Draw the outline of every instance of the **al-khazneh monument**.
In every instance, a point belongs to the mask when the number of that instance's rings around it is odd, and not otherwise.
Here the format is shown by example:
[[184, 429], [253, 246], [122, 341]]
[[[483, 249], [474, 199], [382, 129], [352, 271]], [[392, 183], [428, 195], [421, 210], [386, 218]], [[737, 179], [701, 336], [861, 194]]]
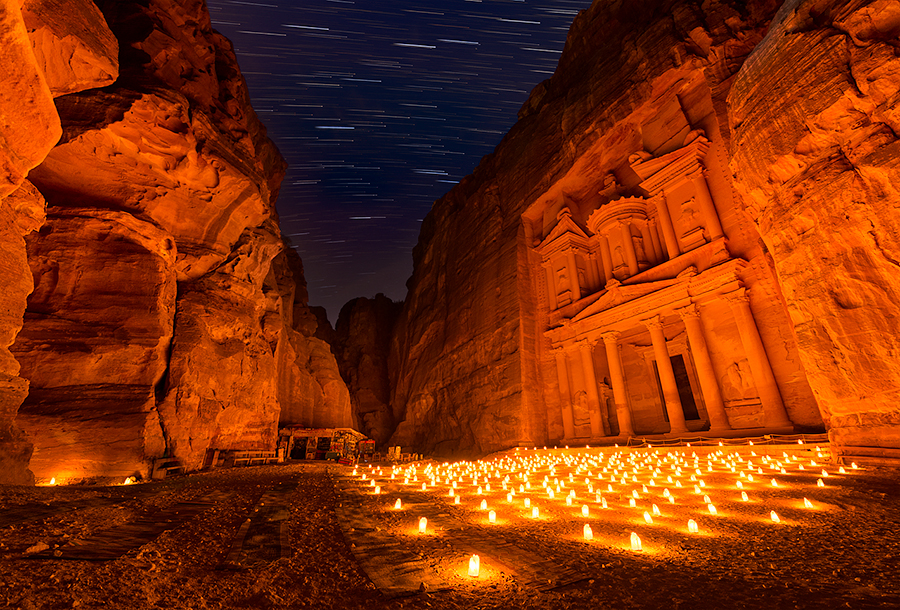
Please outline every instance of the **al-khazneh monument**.
[[[665, 120], [671, 132], [634, 155], [614, 173], [598, 177], [597, 191], [588, 201], [574, 202], [561, 191], [544, 195], [525, 212], [523, 220], [534, 244], [530, 260], [545, 272], [533, 274], [544, 338], [541, 362], [542, 373], [559, 391], [545, 393], [545, 399], [559, 409], [563, 427], [562, 442], [579, 443], [615, 436], [668, 433], [684, 435], [706, 429], [706, 435], [735, 434], [734, 430], [763, 428], [781, 432], [792, 432], [791, 411], [808, 407], [809, 390], [796, 363], [796, 346], [764, 341], [788, 322], [770, 276], [761, 269], [763, 253], [735, 209], [720, 162], [722, 150], [687, 119], [676, 96], [662, 110], [670, 116], [651, 117], [644, 133]], [[778, 371], [784, 396], [774, 373]]]
[[900, 458], [900, 294], [897, 270], [900, 259], [900, 111], [900, 62], [896, 54], [900, 23], [898, 3], [881, 0], [660, 2], [597, 1], [575, 19], [556, 73], [533, 90], [516, 123], [491, 155], [435, 205], [423, 224], [408, 295], [394, 332], [390, 364], [395, 443], [447, 454], [554, 443], [615, 442], [630, 435], [754, 435], [772, 432], [828, 430], [834, 449], [853, 455]]

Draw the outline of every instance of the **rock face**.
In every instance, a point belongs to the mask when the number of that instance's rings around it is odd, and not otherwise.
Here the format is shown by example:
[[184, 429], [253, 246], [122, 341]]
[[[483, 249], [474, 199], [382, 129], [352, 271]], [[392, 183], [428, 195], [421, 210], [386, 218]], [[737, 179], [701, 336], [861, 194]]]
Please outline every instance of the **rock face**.
[[896, 135], [900, 132], [900, 60], [895, 53], [900, 26], [900, 6], [890, 1], [802, 2], [791, 0], [780, 9], [768, 33], [738, 73], [728, 98], [730, 126], [733, 134], [731, 168], [748, 210], [758, 225], [775, 264], [800, 347], [801, 359], [834, 443], [851, 446], [900, 448], [900, 371], [897, 356], [900, 345], [900, 275], [900, 144]]
[[[7, 381], [0, 424], [4, 424], [24, 397], [16, 420], [35, 445], [30, 467], [38, 477], [68, 480], [96, 476], [146, 475], [153, 457], [177, 458], [188, 470], [202, 465], [208, 449], [274, 449], [280, 415], [307, 425], [349, 425], [350, 402], [333, 357], [316, 335], [315, 317], [308, 310], [301, 266], [282, 241], [273, 206], [286, 165], [253, 111], [229, 41], [212, 30], [204, 2], [61, 2], [27, 1], [18, 22], [21, 49], [50, 103], [34, 132], [46, 129], [55, 143], [52, 118], [61, 117], [63, 135], [53, 150], [14, 132], [3, 137], [21, 144], [6, 173], [12, 187], [35, 165], [19, 197], [3, 199], [3, 231], [17, 232], [19, 245], [3, 277], [18, 278], [5, 327], [14, 358], [3, 359]], [[27, 451], [12, 427], [5, 433], [26, 459]], [[46, 198], [47, 223], [27, 237], [27, 264], [22, 236], [40, 226]], [[22, 326], [22, 308], [33, 283]]]
[[32, 288], [31, 274], [27, 264], [24, 236], [38, 228], [43, 222], [44, 200], [37, 191], [25, 178], [28, 172], [40, 162], [57, 141], [61, 132], [59, 120], [53, 101], [53, 97], [34, 54], [23, 19], [19, 0], [3, 0], [0, 4], [0, 63], [5, 69], [4, 85], [0, 90], [0, 114], [4, 119], [0, 135], [0, 283], [4, 288], [0, 297], [0, 484], [27, 484], [34, 479], [27, 467], [33, 448], [14, 421], [20, 405], [28, 390], [28, 381], [19, 374], [20, 366], [9, 350], [21, 328], [26, 299]]
[[373, 299], [359, 298], [348, 302], [341, 310], [335, 330], [335, 337], [331, 342], [336, 354], [342, 376], [346, 381], [350, 395], [356, 428], [381, 446], [387, 442], [396, 427], [393, 412], [390, 405], [391, 381], [388, 365], [391, 342], [394, 326], [402, 307], [402, 303], [395, 303], [381, 293]]
[[[437, 453], [482, 452], [508, 447], [598, 436], [605, 436], [623, 433], [621, 413], [631, 414], [636, 433], [676, 430], [665, 410], [650, 418], [650, 406], [675, 403], [662, 373], [653, 381], [659, 343], [673, 359], [681, 350], [702, 419], [717, 401], [730, 428], [784, 427], [811, 431], [827, 425], [836, 444], [900, 446], [897, 374], [891, 373], [898, 346], [896, 281], [898, 253], [896, 106], [900, 84], [895, 49], [900, 17], [895, 3], [884, 1], [697, 2], [660, 0], [652, 3], [598, 2], [576, 18], [555, 75], [534, 89], [515, 126], [474, 172], [434, 205], [422, 228], [408, 295], [395, 330], [390, 358], [393, 410], [398, 426], [389, 442]], [[662, 335], [654, 335], [654, 319], [641, 320], [642, 337], [606, 318], [611, 335], [600, 340], [602, 312], [664, 286], [685, 285], [685, 299], [661, 311]], [[663, 236], [659, 218], [638, 222], [639, 212], [625, 220], [636, 260], [599, 246], [621, 239], [597, 217], [632, 198], [648, 215], [662, 193], [677, 235]], [[699, 149], [703, 181], [663, 192], [661, 171]], [[539, 249], [567, 231], [586, 240], [567, 270], [554, 268], [553, 254]], [[729, 264], [734, 277], [714, 294], [702, 278], [722, 273]], [[700, 208], [709, 199], [722, 227], [687, 225], [711, 214]], [[620, 360], [624, 381], [617, 391], [613, 360]], [[699, 310], [701, 326], [691, 326], [687, 304]], [[669, 260], [664, 266], [644, 266], [651, 257]]]

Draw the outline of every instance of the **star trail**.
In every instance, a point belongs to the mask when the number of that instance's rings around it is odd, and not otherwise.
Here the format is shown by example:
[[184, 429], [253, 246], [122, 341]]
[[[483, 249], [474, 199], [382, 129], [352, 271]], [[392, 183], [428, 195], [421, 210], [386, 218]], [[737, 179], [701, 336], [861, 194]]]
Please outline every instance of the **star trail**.
[[395, 300], [404, 299], [420, 225], [431, 205], [488, 155], [516, 121], [516, 114], [533, 87], [553, 74], [574, 15], [590, 6], [590, 0], [338, 0], [270, 1], [207, 0], [213, 27], [232, 40], [255, 108], [289, 165], [277, 204], [282, 230], [303, 259], [311, 304], [325, 306], [333, 324], [342, 305], [354, 297], [384, 293]]

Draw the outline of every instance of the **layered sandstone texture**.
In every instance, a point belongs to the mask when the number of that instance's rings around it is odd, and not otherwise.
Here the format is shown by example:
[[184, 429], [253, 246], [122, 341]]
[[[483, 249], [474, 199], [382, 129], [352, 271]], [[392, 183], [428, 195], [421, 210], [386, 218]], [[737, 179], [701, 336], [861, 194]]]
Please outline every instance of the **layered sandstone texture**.
[[51, 91], [41, 66], [35, 56], [19, 0], [3, 0], [0, 4], [0, 64], [4, 69], [4, 86], [0, 88], [0, 283], [3, 287], [0, 297], [0, 484], [28, 484], [34, 479], [28, 467], [32, 446], [14, 421], [21, 403], [28, 391], [28, 382], [20, 373], [20, 366], [9, 350], [21, 328], [26, 299], [32, 288], [32, 278], [27, 262], [24, 238], [43, 223], [44, 201], [36, 189], [26, 179], [28, 172], [40, 163], [59, 138], [61, 130]]
[[357, 298], [347, 303], [341, 310], [335, 329], [335, 336], [330, 342], [335, 353], [342, 376], [346, 382], [350, 395], [356, 429], [375, 441], [379, 445], [384, 445], [397, 427], [390, 401], [391, 378], [388, 366], [391, 342], [395, 324], [402, 307], [402, 303], [395, 303], [383, 294], [379, 294], [372, 298]]
[[[349, 424], [350, 406], [346, 388], [334, 387], [339, 375], [333, 358], [311, 356], [323, 351], [308, 313], [301, 266], [289, 262], [273, 206], [286, 165], [253, 111], [230, 42], [212, 29], [203, 1], [62, 2], [27, 1], [19, 17], [21, 30], [28, 33], [30, 62], [49, 102], [47, 112], [63, 125], [48, 146], [16, 156], [33, 158], [12, 176], [26, 174], [36, 187], [22, 195], [46, 199], [46, 222], [19, 223], [21, 235], [29, 229], [14, 271], [22, 276], [18, 324], [23, 325], [11, 350], [31, 386], [15, 420], [35, 446], [30, 468], [40, 478], [74, 479], [147, 473], [154, 458], [178, 459], [187, 469], [201, 467], [208, 449], [274, 449], [280, 413], [302, 410], [309, 425]], [[317, 400], [326, 406], [304, 411], [294, 403]], [[52, 130], [53, 121], [42, 117], [32, 131]], [[34, 283], [22, 324], [21, 304]]]
[[[396, 328], [390, 358], [393, 415], [398, 424], [390, 443], [439, 453], [486, 452], [515, 445], [542, 444], [563, 438], [565, 425], [555, 356], [545, 333], [553, 323], [548, 314], [545, 274], [534, 248], [549, 234], [564, 207], [582, 228], [592, 211], [617, 197], [647, 196], [633, 167], [680, 149], [702, 136], [710, 141], [704, 169], [726, 239], [727, 255], [741, 260], [739, 286], [746, 289], [760, 338], [774, 369], [774, 389], [793, 425], [814, 429], [823, 423], [807, 378], [773, 261], [752, 218], [732, 184], [731, 172], [745, 162], [734, 139], [727, 101], [739, 71], [764, 38], [781, 4], [772, 0], [720, 1], [656, 0], [651, 2], [599, 1], [576, 17], [555, 75], [535, 88], [519, 115], [520, 120], [473, 173], [432, 206], [414, 252], [415, 264], [407, 298]], [[818, 64], [807, 56], [783, 69], [780, 56], [758, 64], [759, 79], [797, 88], [792, 98], [775, 86], [748, 102], [748, 112], [770, 112], [788, 99], [800, 100], [802, 87], [833, 89], [833, 83], [817, 79]], [[754, 124], [743, 123], [755, 139], [770, 146], [778, 142], [779, 121], [762, 118]], [[734, 402], [758, 396], [739, 373], [718, 379]], [[727, 308], [706, 311], [712, 324], [721, 319], [728, 341], [742, 351], [733, 316]], [[656, 388], [633, 379], [626, 389], [631, 399], [656, 396]], [[682, 270], [690, 274], [716, 263], [718, 255], [710, 251]], [[599, 383], [604, 381], [603, 345], [591, 347]], [[632, 360], [626, 345], [624, 366], [648, 368], [645, 360]], [[871, 59], [871, 69], [889, 64], [887, 54]], [[747, 370], [747, 361], [732, 363], [735, 371]], [[777, 76], [782, 69], [798, 71], [786, 77]], [[803, 30], [799, 38], [823, 36]], [[712, 353], [714, 369], [724, 367]], [[784, 110], [792, 121], [800, 116]]]
[[900, 57], [900, 4], [888, 0], [862, 1], [790, 1], [782, 6], [765, 37], [739, 71], [728, 99], [734, 181], [772, 256], [799, 343], [802, 361], [834, 443], [847, 446], [900, 449], [900, 167]]

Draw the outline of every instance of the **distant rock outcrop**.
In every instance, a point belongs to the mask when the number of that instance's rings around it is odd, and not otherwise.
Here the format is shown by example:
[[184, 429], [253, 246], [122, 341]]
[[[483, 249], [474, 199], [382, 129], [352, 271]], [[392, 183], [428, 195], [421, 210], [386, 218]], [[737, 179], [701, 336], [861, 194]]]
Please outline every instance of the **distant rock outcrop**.
[[391, 383], [389, 368], [389, 359], [393, 329], [403, 303], [395, 303], [381, 293], [372, 298], [357, 298], [347, 303], [341, 310], [335, 330], [335, 337], [331, 343], [336, 355], [341, 373], [348, 386], [357, 429], [382, 445], [386, 444], [397, 425], [390, 405]]
[[[23, 243], [3, 277], [18, 278], [8, 328], [16, 339], [4, 373], [9, 379], [0, 421], [4, 425], [24, 398], [16, 420], [35, 447], [30, 466], [38, 477], [65, 479], [146, 473], [153, 457], [177, 458], [188, 469], [200, 467], [208, 449], [274, 449], [280, 415], [302, 413], [299, 423], [311, 425], [349, 425], [350, 401], [328, 348], [315, 336], [315, 317], [309, 312], [300, 261], [283, 243], [273, 206], [286, 165], [253, 110], [229, 40], [213, 30], [203, 1], [97, 2], [30, 1], [17, 16], [9, 6], [3, 24], [15, 41], [0, 64], [13, 67], [12, 50], [21, 54], [19, 70], [31, 67], [33, 85], [22, 74], [9, 77], [13, 85], [29, 86], [36, 103], [29, 133], [3, 133], [16, 147], [3, 177], [13, 189], [29, 176], [20, 196], [4, 198], [2, 230], [27, 234], [27, 268]], [[7, 436], [24, 456], [19, 433], [10, 426]], [[22, 324], [22, 308], [33, 277], [34, 286]], [[47, 219], [41, 227], [45, 198]]]

